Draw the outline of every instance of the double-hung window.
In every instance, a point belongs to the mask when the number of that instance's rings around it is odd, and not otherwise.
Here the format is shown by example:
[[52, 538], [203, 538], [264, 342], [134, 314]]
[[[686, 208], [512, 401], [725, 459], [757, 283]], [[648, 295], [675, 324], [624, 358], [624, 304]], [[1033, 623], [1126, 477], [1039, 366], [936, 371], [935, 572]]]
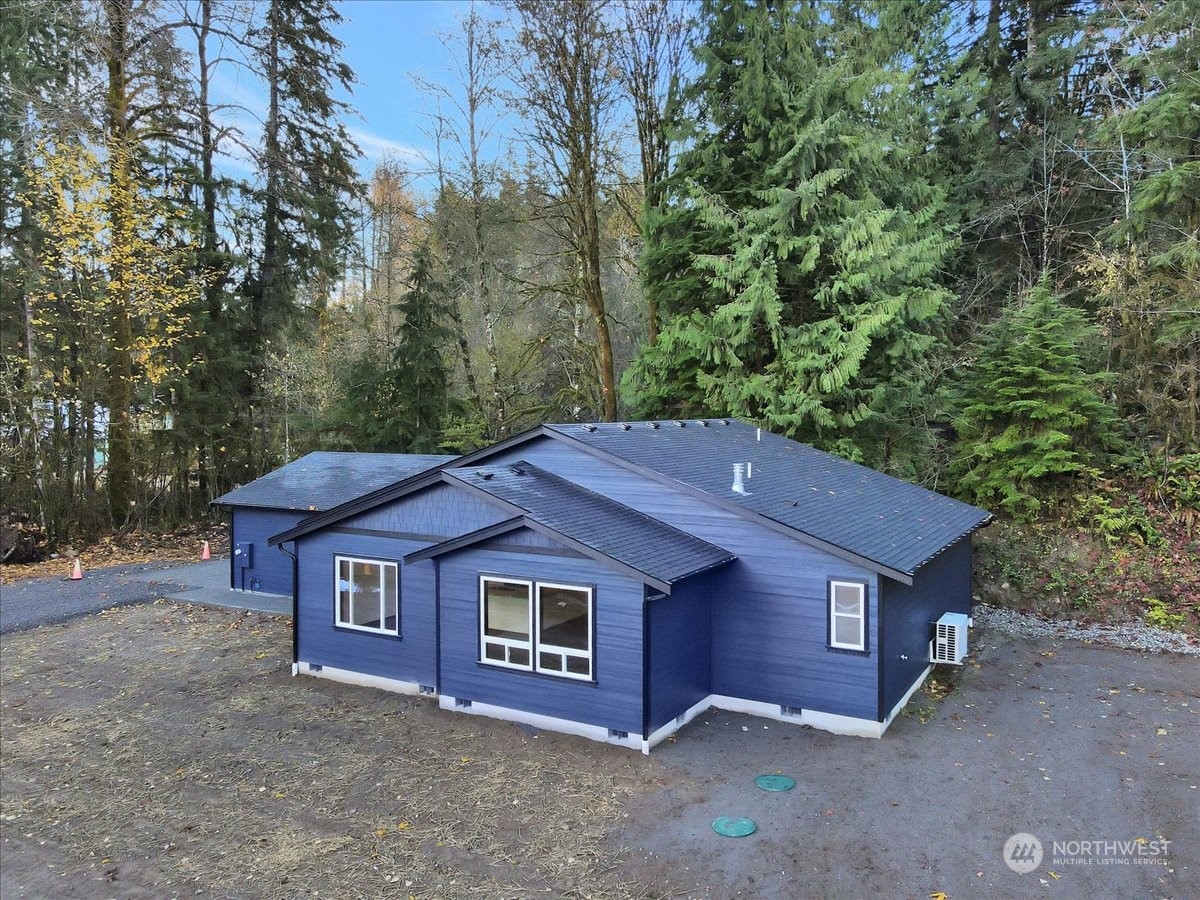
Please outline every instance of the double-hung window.
[[573, 679], [591, 680], [593, 672], [594, 644], [593, 590], [589, 587], [485, 576], [480, 578], [481, 661], [488, 664], [531, 671]]
[[399, 635], [398, 582], [398, 568], [397, 563], [338, 556], [335, 561], [336, 573], [336, 624], [341, 627], [393, 635]]
[[866, 651], [866, 620], [867, 616], [866, 585], [856, 582], [831, 580], [829, 584], [829, 643], [832, 648], [861, 651]]

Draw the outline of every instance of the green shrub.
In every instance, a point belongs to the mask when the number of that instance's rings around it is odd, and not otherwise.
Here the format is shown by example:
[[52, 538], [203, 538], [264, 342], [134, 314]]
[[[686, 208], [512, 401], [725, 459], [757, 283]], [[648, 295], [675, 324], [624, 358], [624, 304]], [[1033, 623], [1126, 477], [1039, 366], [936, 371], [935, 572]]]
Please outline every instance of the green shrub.
[[1163, 600], [1148, 596], [1145, 600], [1147, 607], [1145, 618], [1149, 624], [1159, 628], [1174, 631], [1182, 631], [1186, 617], [1182, 614], [1176, 614], [1169, 611]]
[[997, 505], [1018, 520], [1028, 520], [1038, 513], [1044, 498], [1064, 479], [1081, 474], [1124, 445], [1116, 412], [1097, 393], [1107, 377], [1091, 364], [1088, 350], [1095, 346], [1095, 329], [1081, 312], [1065, 305], [1052, 291], [1047, 276], [1029, 293], [1025, 306], [1010, 308], [984, 332], [978, 350], [978, 361], [965, 372], [957, 397], [960, 413], [955, 424], [960, 437], [953, 454], [950, 470], [960, 492], [983, 505]]

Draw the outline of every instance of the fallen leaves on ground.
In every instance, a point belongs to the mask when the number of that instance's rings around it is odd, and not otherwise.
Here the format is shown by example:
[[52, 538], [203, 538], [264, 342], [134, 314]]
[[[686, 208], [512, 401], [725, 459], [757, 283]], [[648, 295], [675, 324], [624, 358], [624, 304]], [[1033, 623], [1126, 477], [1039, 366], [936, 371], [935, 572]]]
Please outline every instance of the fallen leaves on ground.
[[212, 557], [227, 556], [229, 551], [228, 525], [224, 523], [203, 523], [170, 532], [137, 531], [105, 535], [92, 543], [75, 547], [61, 547], [60, 558], [29, 564], [6, 564], [0, 567], [0, 580], [7, 583], [43, 578], [64, 578], [69, 577], [75, 556], [81, 559], [85, 576], [88, 569], [162, 562], [200, 562], [204, 540], [208, 540]]

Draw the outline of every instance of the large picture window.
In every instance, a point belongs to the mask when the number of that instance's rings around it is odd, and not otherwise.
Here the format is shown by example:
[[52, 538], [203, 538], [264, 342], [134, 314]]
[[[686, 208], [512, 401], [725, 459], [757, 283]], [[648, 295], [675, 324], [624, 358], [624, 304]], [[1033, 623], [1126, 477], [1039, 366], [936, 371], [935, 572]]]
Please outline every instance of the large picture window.
[[594, 639], [592, 589], [586, 587], [483, 576], [480, 580], [481, 600], [481, 662], [574, 679], [592, 680]]
[[399, 635], [398, 582], [398, 567], [396, 563], [336, 556], [336, 622], [337, 626], [393, 635]]
[[861, 651], [866, 651], [866, 585], [856, 582], [830, 581], [829, 586], [830, 619], [829, 630], [829, 645], [834, 648]]

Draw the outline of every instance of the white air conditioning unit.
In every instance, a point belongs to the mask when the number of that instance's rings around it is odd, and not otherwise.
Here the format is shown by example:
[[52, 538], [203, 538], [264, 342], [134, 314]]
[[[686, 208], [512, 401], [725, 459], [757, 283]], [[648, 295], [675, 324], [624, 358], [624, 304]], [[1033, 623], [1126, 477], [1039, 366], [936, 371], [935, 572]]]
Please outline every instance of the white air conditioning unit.
[[930, 644], [929, 662], [961, 665], [968, 651], [968, 629], [971, 619], [965, 614], [948, 612], [943, 614], [935, 624], [935, 635]]

